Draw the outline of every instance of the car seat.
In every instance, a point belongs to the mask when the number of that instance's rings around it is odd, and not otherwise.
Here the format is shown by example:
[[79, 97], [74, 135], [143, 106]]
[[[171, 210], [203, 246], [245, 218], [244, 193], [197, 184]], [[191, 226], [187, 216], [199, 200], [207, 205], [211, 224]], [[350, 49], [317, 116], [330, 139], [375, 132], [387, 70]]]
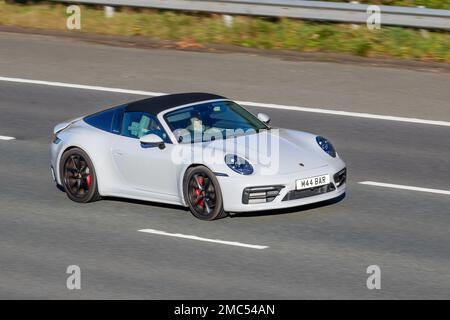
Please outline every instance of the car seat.
[[131, 135], [140, 138], [148, 133], [148, 129], [150, 122], [151, 119], [147, 116], [143, 115], [139, 122], [131, 122], [131, 124], [128, 128], [129, 131]]

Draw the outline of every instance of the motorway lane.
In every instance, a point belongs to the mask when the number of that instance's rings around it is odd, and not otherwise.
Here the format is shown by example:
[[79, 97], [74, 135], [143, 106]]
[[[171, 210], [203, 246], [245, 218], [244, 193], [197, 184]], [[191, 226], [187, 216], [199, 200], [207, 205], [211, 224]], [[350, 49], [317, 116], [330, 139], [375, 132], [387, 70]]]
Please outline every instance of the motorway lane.
[[[185, 209], [148, 203], [120, 201], [112, 199], [87, 205], [79, 205], [71, 202], [53, 186], [48, 169], [48, 145], [52, 126], [59, 121], [97, 110], [101, 107], [139, 98], [136, 96], [1, 82], [0, 87], [0, 134], [19, 138], [13, 141], [0, 141], [0, 175], [0, 214], [2, 221], [0, 225], [0, 298], [281, 298], [450, 298], [449, 252], [448, 248], [450, 220], [448, 196], [364, 186], [356, 182], [367, 180], [448, 189], [450, 146], [441, 140], [449, 136], [450, 128], [278, 110], [260, 110], [272, 114], [274, 125], [320, 133], [331, 138], [350, 168], [349, 193], [345, 201], [329, 206], [311, 207], [257, 215], [243, 215], [210, 223], [197, 221]], [[144, 228], [270, 246], [264, 251], [144, 234], [136, 231]], [[78, 264], [82, 269], [82, 291], [70, 292], [65, 288], [65, 268], [70, 264]], [[377, 292], [367, 290], [365, 269], [372, 263], [382, 267], [382, 290]]]
[[[359, 169], [351, 175], [360, 174], [356, 177], [361, 181], [373, 179], [377, 181], [441, 189], [448, 189], [448, 176], [450, 165], [450, 144], [442, 142], [449, 136], [450, 128], [446, 127], [346, 117], [330, 115], [322, 115], [284, 110], [274, 110], [263, 108], [251, 108], [252, 111], [269, 113], [275, 126], [311, 132], [323, 135], [333, 141], [352, 170]], [[2, 115], [0, 122], [2, 130], [1, 134], [23, 139], [47, 143], [51, 138], [52, 129], [56, 123], [83, 115], [95, 112], [103, 108], [142, 98], [141, 96], [95, 91], [51, 87], [36, 85], [0, 82], [0, 111]]]
[[428, 119], [450, 121], [449, 105], [450, 97], [450, 74], [346, 64], [293, 61], [248, 54], [218, 54], [202, 52], [185, 52], [174, 50], [150, 50], [107, 46], [54, 37], [0, 32], [0, 64], [1, 76], [85, 84], [173, 93], [177, 92], [196, 91], [215, 92], [237, 100], [293, 105]]

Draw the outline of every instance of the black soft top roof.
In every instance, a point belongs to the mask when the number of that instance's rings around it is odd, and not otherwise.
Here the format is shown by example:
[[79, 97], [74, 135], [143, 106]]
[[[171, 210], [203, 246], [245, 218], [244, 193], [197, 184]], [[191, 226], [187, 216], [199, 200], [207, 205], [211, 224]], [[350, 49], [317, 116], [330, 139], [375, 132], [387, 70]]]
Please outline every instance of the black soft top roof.
[[129, 103], [126, 107], [124, 112], [146, 112], [151, 114], [156, 115], [162, 111], [175, 107], [187, 104], [209, 100], [226, 99], [226, 98], [215, 94], [194, 92], [192, 93], [186, 93], [172, 94], [154, 97], [141, 100]]

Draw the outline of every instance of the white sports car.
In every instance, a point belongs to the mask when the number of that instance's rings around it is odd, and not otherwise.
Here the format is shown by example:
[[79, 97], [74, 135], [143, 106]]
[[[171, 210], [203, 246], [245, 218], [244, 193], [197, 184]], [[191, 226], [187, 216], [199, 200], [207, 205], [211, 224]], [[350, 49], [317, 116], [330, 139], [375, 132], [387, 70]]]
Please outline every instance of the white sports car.
[[71, 200], [84, 203], [98, 200], [103, 196], [120, 197], [174, 204], [189, 207], [194, 216], [203, 220], [213, 220], [225, 216], [227, 212], [249, 212], [292, 207], [319, 202], [343, 196], [346, 186], [346, 166], [329, 141], [323, 137], [300, 131], [273, 128], [269, 126], [270, 117], [261, 113], [255, 116], [236, 103], [221, 96], [204, 93], [183, 93], [155, 97], [133, 102], [59, 124], [55, 127], [51, 150], [51, 169], [53, 177], [58, 186], [63, 189]]

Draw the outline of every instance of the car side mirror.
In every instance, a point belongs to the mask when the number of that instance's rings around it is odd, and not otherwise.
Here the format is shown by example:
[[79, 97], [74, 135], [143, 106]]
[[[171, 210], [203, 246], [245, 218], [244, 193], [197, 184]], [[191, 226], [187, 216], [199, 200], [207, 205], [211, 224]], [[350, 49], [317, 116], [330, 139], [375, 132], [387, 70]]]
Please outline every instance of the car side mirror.
[[147, 134], [140, 138], [140, 143], [143, 148], [159, 147], [160, 149], [164, 149], [165, 147], [165, 145], [161, 137], [155, 134]]
[[271, 119], [270, 116], [266, 115], [268, 114], [262, 113], [258, 113], [257, 116], [258, 119], [266, 124], [270, 124], [269, 123]]

